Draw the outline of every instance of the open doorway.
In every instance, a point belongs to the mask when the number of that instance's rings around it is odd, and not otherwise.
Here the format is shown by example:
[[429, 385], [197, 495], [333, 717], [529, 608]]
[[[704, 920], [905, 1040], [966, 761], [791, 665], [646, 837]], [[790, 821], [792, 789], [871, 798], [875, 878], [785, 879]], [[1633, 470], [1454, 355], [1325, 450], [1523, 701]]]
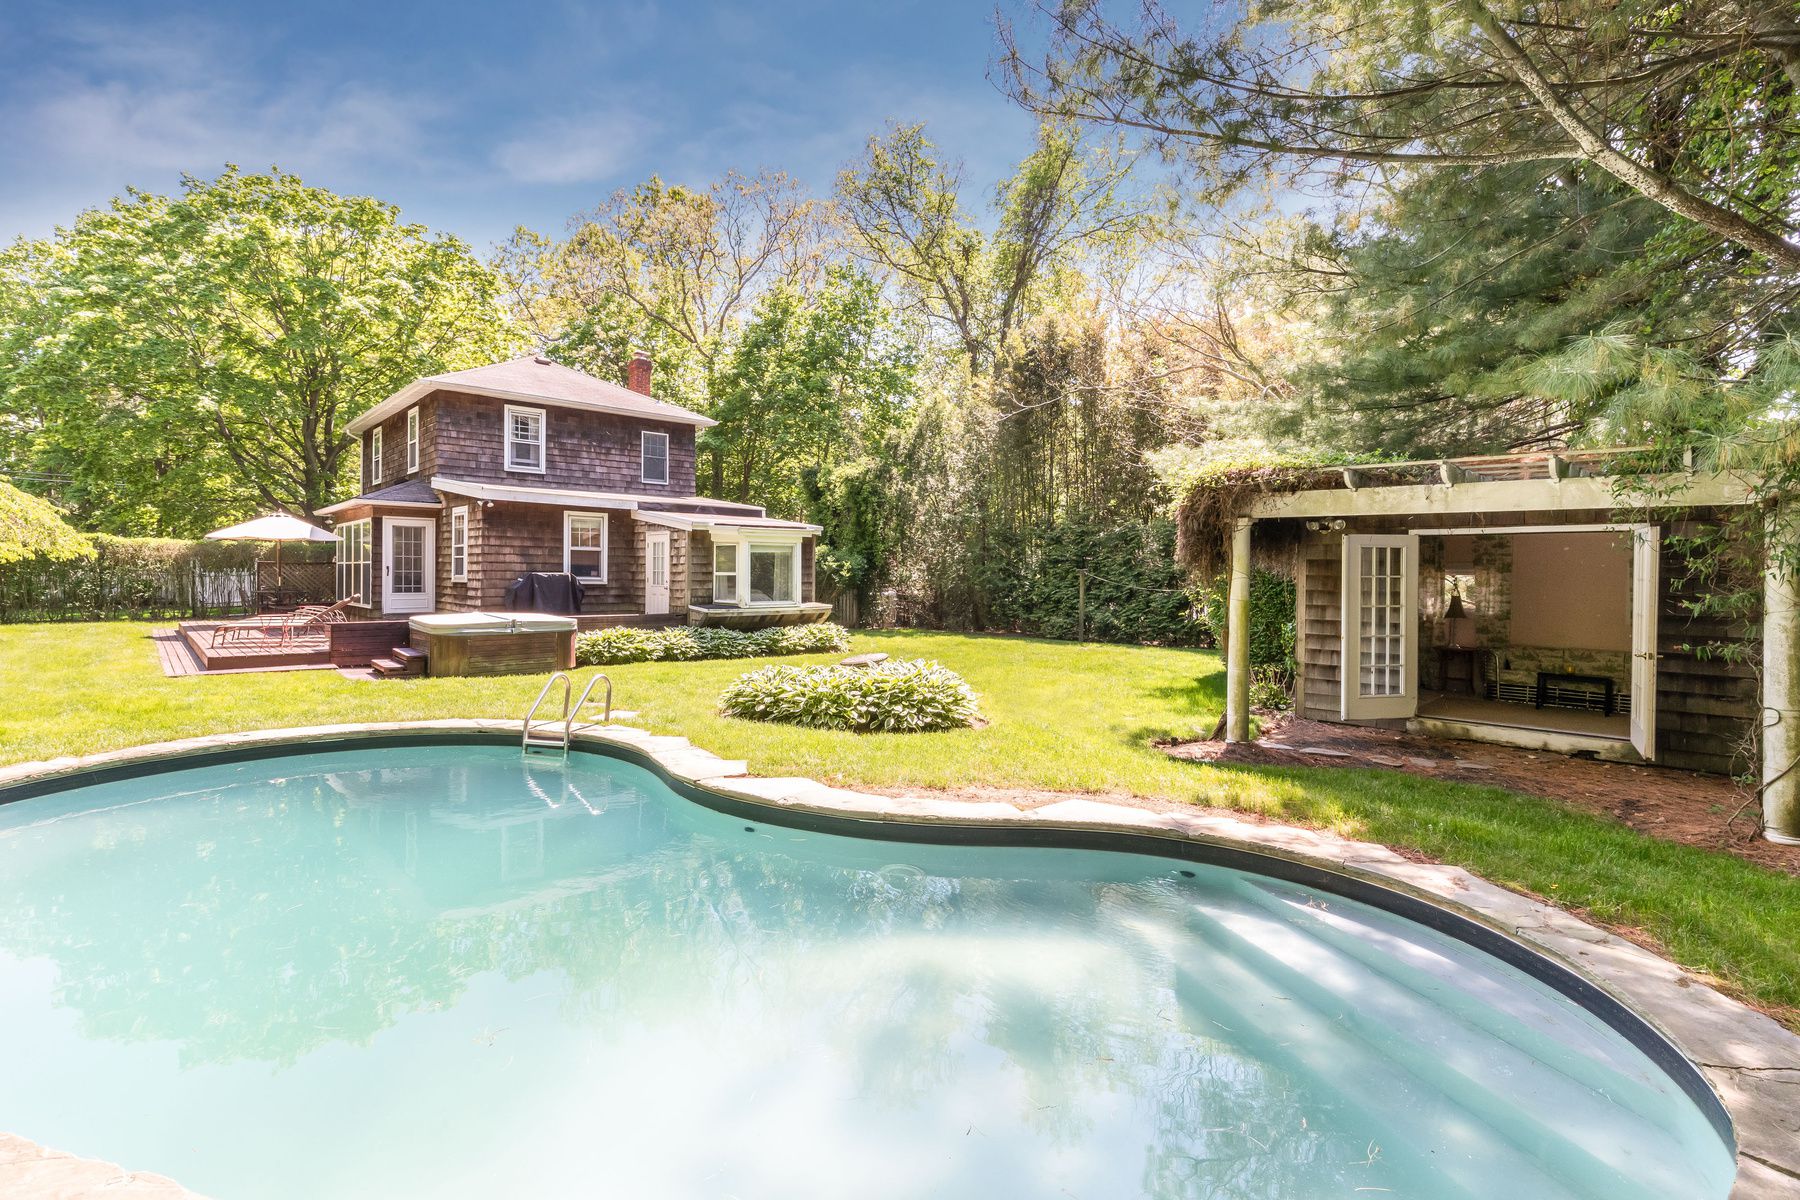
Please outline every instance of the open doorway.
[[1416, 627], [1419, 719], [1532, 735], [1550, 735], [1630, 744], [1645, 758], [1654, 758], [1655, 531], [1636, 527], [1585, 527], [1419, 533]]

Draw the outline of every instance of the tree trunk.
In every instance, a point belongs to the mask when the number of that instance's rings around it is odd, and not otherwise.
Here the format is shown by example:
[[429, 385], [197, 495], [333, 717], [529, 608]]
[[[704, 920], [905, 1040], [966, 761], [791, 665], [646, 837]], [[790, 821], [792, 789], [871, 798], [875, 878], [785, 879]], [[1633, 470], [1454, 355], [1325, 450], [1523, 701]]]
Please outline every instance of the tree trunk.
[[1662, 175], [1616, 151], [1563, 100], [1555, 88], [1481, 0], [1464, 0], [1465, 10], [1521, 84], [1570, 137], [1588, 159], [1635, 190], [1672, 211], [1699, 224], [1727, 240], [1744, 246], [1790, 271], [1800, 272], [1800, 247], [1740, 215], [1686, 191]]

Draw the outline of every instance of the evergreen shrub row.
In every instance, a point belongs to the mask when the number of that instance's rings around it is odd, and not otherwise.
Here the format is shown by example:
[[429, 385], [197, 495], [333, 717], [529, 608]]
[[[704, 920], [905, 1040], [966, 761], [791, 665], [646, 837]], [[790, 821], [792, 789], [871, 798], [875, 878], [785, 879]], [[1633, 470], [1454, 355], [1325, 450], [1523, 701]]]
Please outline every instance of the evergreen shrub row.
[[1175, 524], [1168, 518], [1120, 524], [1065, 522], [1044, 529], [1027, 547], [990, 552], [976, 581], [985, 597], [986, 626], [1051, 638], [1075, 639], [1081, 607], [1080, 572], [1087, 569], [1085, 638], [1103, 642], [1176, 645], [1205, 644], [1208, 629], [1196, 618], [1194, 599], [1187, 593], [1185, 576], [1175, 557]]

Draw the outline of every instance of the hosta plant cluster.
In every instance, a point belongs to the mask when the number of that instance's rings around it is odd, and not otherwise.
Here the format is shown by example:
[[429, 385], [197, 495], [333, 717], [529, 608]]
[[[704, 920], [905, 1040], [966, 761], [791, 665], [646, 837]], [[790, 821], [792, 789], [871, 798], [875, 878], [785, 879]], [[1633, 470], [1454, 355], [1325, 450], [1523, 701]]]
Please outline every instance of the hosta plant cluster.
[[840, 666], [769, 666], [743, 675], [723, 692], [720, 705], [727, 716], [789, 723], [816, 728], [865, 732], [916, 732], [973, 726], [980, 718], [977, 696], [962, 678], [939, 663], [919, 660], [883, 663], [863, 668]]
[[825, 623], [777, 627], [748, 631], [708, 627], [678, 627], [647, 629], [624, 627], [610, 628], [583, 634], [576, 640], [577, 665], [590, 666], [652, 661], [678, 661], [758, 657], [793, 654], [844, 652], [849, 646], [849, 631], [836, 624]]

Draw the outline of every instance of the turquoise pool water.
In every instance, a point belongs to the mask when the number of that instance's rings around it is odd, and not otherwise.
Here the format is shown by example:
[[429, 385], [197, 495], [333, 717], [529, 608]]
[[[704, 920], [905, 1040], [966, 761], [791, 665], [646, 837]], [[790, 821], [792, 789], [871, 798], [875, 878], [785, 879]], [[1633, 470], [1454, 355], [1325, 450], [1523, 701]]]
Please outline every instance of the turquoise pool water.
[[1733, 1163], [1696, 1106], [1627, 1040], [1543, 984], [1459, 942], [1372, 907], [1237, 871], [1092, 850], [932, 847], [803, 833], [716, 813], [679, 797], [642, 768], [594, 755], [522, 762], [517, 748], [416, 746], [327, 752], [182, 771], [0, 805], [0, 1128], [73, 1152], [164, 1173], [218, 1200], [288, 1197], [956, 1198], [1721, 1198]]

